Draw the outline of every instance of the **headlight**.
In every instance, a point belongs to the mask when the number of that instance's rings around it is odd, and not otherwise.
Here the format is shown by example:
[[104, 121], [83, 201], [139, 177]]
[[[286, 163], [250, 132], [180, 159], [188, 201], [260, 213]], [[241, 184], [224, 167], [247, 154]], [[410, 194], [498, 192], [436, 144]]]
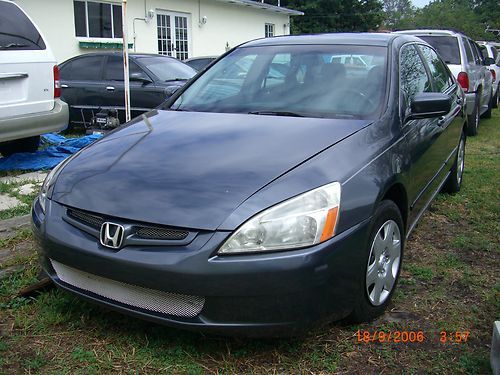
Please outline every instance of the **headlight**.
[[44, 213], [46, 212], [46, 204], [47, 200], [51, 194], [51, 190], [58, 174], [64, 165], [72, 158], [70, 157], [61, 162], [56, 166], [52, 169], [45, 179], [42, 185], [39, 195], [39, 203]]
[[303, 247], [313, 245], [327, 240], [334, 236], [337, 222], [340, 202], [341, 188], [340, 183], [335, 182], [299, 195], [266, 210], [255, 216], [242, 225], [223, 245], [219, 250], [218, 254], [227, 254], [283, 250]]

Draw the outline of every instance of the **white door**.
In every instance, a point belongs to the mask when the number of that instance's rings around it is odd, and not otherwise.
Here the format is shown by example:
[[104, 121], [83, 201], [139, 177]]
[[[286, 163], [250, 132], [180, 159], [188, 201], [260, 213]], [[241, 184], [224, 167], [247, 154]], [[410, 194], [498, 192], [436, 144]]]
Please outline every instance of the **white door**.
[[181, 13], [163, 12], [158, 12], [157, 15], [158, 52], [158, 53], [174, 57], [180, 60], [184, 60], [189, 58], [189, 46], [190, 42], [189, 27], [189, 15]]

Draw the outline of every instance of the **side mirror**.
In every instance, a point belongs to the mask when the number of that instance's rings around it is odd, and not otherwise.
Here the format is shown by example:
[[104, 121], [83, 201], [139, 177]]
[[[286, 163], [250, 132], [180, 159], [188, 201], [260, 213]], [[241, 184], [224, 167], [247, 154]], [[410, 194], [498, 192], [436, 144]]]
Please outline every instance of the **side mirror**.
[[430, 93], [421, 93], [416, 95], [413, 99], [411, 103], [411, 112], [407, 119], [418, 119], [431, 118], [443, 116], [449, 113], [451, 109], [451, 105], [452, 101], [449, 96], [441, 93]]
[[484, 64], [488, 66], [494, 64], [495, 64], [495, 60], [493, 58], [489, 57], [485, 57], [484, 60]]
[[175, 85], [173, 86], [168, 86], [165, 91], [166, 95], [167, 98], [171, 96], [177, 91], [181, 88], [181, 86]]
[[153, 82], [150, 78], [147, 77], [143, 74], [139, 72], [134, 72], [136, 73], [131, 73], [129, 77], [130, 81], [142, 82], [144, 85], [149, 84]]

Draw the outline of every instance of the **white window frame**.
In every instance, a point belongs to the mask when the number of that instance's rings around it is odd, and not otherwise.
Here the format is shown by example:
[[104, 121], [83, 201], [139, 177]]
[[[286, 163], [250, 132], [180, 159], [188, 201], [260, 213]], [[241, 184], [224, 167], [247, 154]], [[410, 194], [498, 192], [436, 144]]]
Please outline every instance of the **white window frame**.
[[[171, 17], [171, 22], [170, 20], [171, 28], [171, 32], [173, 37], [172, 40], [175, 41], [175, 16], [186, 17], [187, 19], [187, 35], [188, 49], [187, 53], [189, 58], [193, 56], [192, 51], [193, 46], [192, 37], [192, 28], [191, 13], [180, 12], [157, 8], [156, 10], [156, 14]], [[172, 57], [176, 58], [176, 52], [175, 49]], [[156, 40], [158, 40], [157, 34], [155, 34]], [[158, 26], [156, 25], [156, 31]], [[160, 51], [156, 52], [160, 54]]]
[[276, 36], [275, 35], [275, 24], [273, 23], [265, 23], [265, 38], [272, 37]]
[[[120, 3], [108, 1], [90, 0], [77, 0], [85, 3], [85, 16], [86, 36], [76, 36], [77, 40], [84, 41], [88, 41], [92, 42], [93, 41], [104, 42], [108, 41], [113, 42], [120, 41], [123, 39], [120, 37], [114, 37], [115, 33], [114, 24], [113, 5], [117, 6], [122, 7], [122, 4]], [[94, 3], [107, 4], [111, 4], [111, 28], [112, 38], [98, 37], [93, 37], [89, 36], [89, 27], [88, 6], [88, 2]], [[73, 14], [75, 11], [73, 8]], [[75, 36], [76, 34], [76, 28], [75, 30]]]

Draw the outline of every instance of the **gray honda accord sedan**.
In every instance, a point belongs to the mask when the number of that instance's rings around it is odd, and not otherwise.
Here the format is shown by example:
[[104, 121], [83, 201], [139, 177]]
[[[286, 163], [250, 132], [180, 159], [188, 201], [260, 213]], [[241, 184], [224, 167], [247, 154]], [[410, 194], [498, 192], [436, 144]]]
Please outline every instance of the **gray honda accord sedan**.
[[31, 212], [43, 268], [59, 287], [94, 302], [134, 316], [177, 327], [227, 334], [279, 335], [303, 332], [316, 323], [346, 318], [355, 323], [378, 317], [390, 303], [403, 263], [405, 241], [439, 190], [459, 191], [462, 180], [467, 125], [463, 91], [432, 47], [416, 37], [398, 34], [333, 34], [279, 37], [248, 42], [228, 52], [171, 97], [162, 107], [133, 120], [61, 163], [47, 177]]

